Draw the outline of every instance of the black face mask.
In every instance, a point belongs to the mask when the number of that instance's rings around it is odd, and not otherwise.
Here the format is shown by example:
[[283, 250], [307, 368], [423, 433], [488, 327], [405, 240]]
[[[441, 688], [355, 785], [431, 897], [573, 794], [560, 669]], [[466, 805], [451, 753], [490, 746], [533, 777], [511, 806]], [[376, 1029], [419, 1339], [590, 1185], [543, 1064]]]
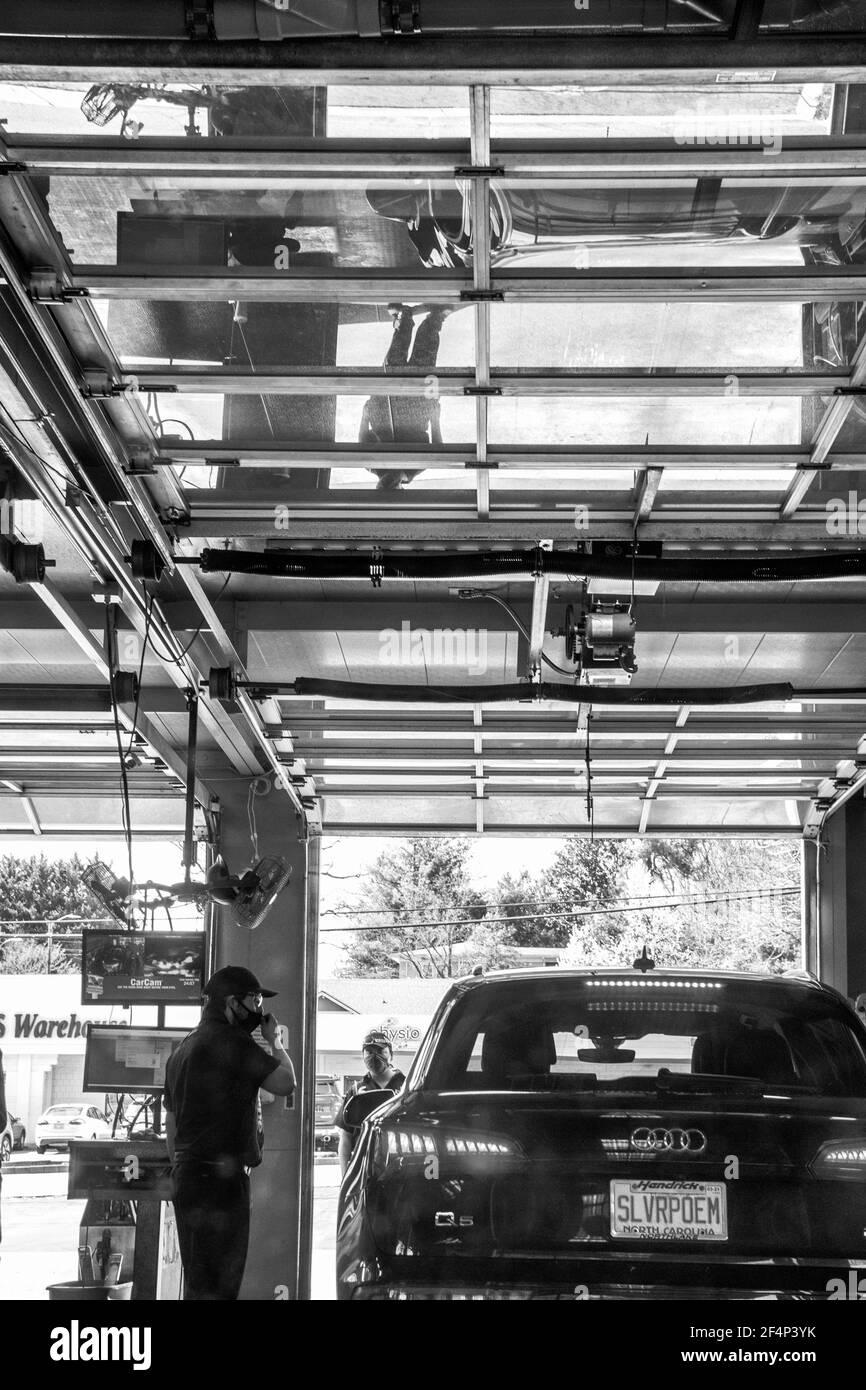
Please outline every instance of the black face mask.
[[251, 1034], [262, 1025], [265, 1016], [263, 1011], [253, 1011], [248, 1009], [241, 1002], [241, 1006], [245, 1012], [246, 1017], [240, 1017], [235, 1013], [236, 1021], [243, 1031]]

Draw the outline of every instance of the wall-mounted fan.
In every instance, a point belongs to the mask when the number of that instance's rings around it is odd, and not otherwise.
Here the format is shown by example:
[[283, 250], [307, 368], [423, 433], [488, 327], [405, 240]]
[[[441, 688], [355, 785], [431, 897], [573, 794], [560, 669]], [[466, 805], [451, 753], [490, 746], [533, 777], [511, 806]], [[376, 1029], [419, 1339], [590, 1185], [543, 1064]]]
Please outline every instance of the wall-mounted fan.
[[251, 930], [259, 925], [278, 895], [290, 880], [291, 870], [281, 858], [267, 856], [260, 859], [241, 875], [232, 875], [223, 859], [218, 859], [207, 875], [206, 887], [208, 895], [213, 901], [231, 908], [233, 917], [237, 924]]
[[291, 870], [280, 857], [263, 857], [241, 875], [233, 875], [222, 858], [218, 859], [203, 882], [190, 879], [174, 884], [163, 884], [150, 881], [130, 887], [128, 880], [114, 875], [110, 868], [98, 861], [88, 866], [81, 877], [118, 922], [128, 927], [137, 927], [136, 910], [148, 903], [150, 907], [172, 907], [181, 902], [193, 902], [203, 907], [208, 899], [231, 910], [231, 916], [237, 925], [253, 930], [260, 924], [275, 899], [290, 880]]

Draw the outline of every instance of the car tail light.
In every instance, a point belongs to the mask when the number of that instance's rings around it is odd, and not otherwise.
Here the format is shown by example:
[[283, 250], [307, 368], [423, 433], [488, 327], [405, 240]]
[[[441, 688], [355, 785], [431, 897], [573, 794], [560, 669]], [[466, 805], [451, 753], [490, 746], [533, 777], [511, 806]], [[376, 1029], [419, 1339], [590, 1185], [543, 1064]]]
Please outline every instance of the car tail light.
[[846, 1179], [866, 1182], [866, 1141], [843, 1142], [835, 1141], [823, 1145], [810, 1166], [814, 1176], [823, 1179]]
[[399, 1126], [381, 1126], [377, 1138], [377, 1166], [384, 1169], [393, 1164], [402, 1167], [424, 1166], [431, 1158], [451, 1164], [483, 1160], [485, 1167], [488, 1160], [497, 1161], [524, 1157], [521, 1146], [507, 1137], [493, 1134], [452, 1133]]
[[71, 1126], [81, 1126], [84, 1122], [80, 1119], [72, 1119], [66, 1122]]

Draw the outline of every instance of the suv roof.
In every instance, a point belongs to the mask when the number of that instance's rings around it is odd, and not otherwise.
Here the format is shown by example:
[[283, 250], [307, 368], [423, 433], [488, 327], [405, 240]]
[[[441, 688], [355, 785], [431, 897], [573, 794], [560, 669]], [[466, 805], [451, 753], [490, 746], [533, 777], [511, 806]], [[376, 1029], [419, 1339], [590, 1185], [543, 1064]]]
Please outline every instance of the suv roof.
[[620, 978], [633, 980], [648, 979], [687, 979], [749, 984], [771, 989], [793, 1000], [806, 996], [825, 995], [851, 1009], [851, 1001], [837, 989], [822, 982], [808, 972], [800, 972], [782, 975], [759, 971], [745, 971], [656, 967], [648, 971], [641, 971], [632, 967], [608, 966], [587, 968], [529, 967], [513, 970], [504, 969], [455, 979], [443, 998], [440, 1008], [456, 993], [462, 995], [471, 990], [494, 985], [555, 979], [559, 981]]

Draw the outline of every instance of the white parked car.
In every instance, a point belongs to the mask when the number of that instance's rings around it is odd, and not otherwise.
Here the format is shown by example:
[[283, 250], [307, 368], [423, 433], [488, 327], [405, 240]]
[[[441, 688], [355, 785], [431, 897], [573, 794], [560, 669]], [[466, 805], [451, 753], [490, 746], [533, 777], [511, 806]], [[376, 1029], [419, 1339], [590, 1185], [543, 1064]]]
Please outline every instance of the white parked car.
[[99, 1139], [111, 1137], [111, 1127], [104, 1115], [95, 1105], [83, 1104], [59, 1104], [49, 1107], [37, 1121], [35, 1135], [37, 1153], [42, 1154], [49, 1147], [67, 1147], [71, 1139]]

